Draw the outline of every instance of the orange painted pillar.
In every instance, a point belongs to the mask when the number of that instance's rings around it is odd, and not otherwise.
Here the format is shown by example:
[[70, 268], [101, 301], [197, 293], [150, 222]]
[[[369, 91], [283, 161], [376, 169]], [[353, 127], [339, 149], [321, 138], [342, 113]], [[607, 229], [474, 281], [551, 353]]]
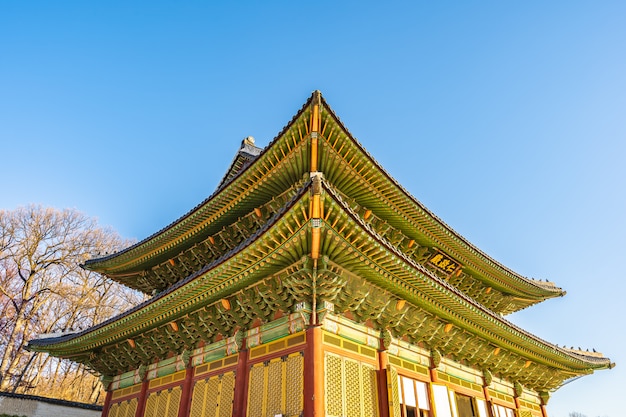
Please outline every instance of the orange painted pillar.
[[541, 408], [542, 416], [544, 417], [548, 417], [547, 408], [546, 410], [546, 405], [542, 405], [540, 406]]
[[140, 394], [139, 394], [137, 407], [135, 417], [142, 417], [144, 416], [145, 408], [147, 397], [147, 392], [149, 384], [149, 382], [146, 378], [142, 383]]
[[235, 388], [233, 402], [233, 417], [245, 417], [247, 404], [247, 394], [249, 374], [249, 370], [247, 365], [248, 361], [248, 349], [240, 349], [239, 352], [237, 367], [235, 373]]
[[379, 363], [378, 380], [379, 415], [381, 417], [389, 417], [389, 413], [390, 409], [389, 404], [388, 387], [387, 389], [388, 381], [387, 371], [388, 363], [388, 355], [387, 351], [379, 351], [378, 354]]
[[516, 410], [520, 410], [521, 406], [520, 402], [518, 397], [514, 397], [515, 406]]
[[435, 398], [434, 391], [432, 383], [436, 383], [439, 382], [438, 374], [436, 369], [438, 365], [436, 365], [431, 353], [429, 372], [430, 379], [431, 383], [428, 384], [427, 388], [429, 399], [431, 406], [431, 410], [435, 402]]
[[436, 368], [431, 367], [430, 369], [429, 367], [429, 371], [431, 379], [432, 382], [436, 383], [439, 381], [437, 372]]
[[187, 417], [189, 414], [189, 408], [190, 406], [193, 387], [193, 378], [194, 370], [192, 366], [187, 366], [186, 371], [185, 378], [183, 383], [180, 403], [178, 417]]
[[483, 386], [483, 391], [485, 398], [486, 403], [489, 417], [493, 417], [494, 416], [493, 405], [490, 395], [488, 391], [488, 387], [487, 386]]
[[322, 330], [320, 326], [311, 326], [306, 331], [306, 345], [304, 355], [304, 417], [322, 417], [324, 414], [324, 359], [322, 347]]
[[104, 403], [101, 417], [107, 417], [109, 412], [110, 405], [112, 397], [112, 390], [107, 389]]

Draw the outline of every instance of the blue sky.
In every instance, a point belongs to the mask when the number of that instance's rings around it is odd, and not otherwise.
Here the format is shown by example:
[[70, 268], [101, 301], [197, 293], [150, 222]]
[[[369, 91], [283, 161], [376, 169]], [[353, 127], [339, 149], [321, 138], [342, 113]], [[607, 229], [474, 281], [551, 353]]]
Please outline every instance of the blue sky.
[[623, 388], [626, 384], [624, 276], [626, 113], [626, 4], [622, 2], [357, 2], [221, 2], [29, 2], [7, 1], [0, 3], [0, 209], [11, 209], [29, 204], [78, 209], [128, 238], [142, 239], [178, 218], [212, 193], [244, 136], [252, 135], [262, 147], [278, 133], [315, 89], [319, 89], [350, 131], [401, 184], [441, 218], [491, 256], [525, 276], [552, 280], [568, 291], [567, 297], [549, 301], [509, 317], [513, 322], [556, 344], [601, 350], [619, 366], [573, 382], [558, 391], [547, 406], [551, 417], [565, 417], [574, 410], [590, 416], [623, 416]]

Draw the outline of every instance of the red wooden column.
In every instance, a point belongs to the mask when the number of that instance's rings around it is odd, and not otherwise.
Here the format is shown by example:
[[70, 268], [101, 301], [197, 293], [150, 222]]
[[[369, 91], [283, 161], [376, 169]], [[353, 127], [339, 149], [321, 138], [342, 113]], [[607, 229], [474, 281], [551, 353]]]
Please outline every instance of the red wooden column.
[[[519, 398], [516, 395], [514, 398], [516, 411], [517, 411], [518, 413], [521, 408], [521, 406]], [[516, 415], [518, 414], [517, 412]]]
[[488, 386], [484, 385], [483, 387], [483, 391], [485, 398], [487, 408], [489, 417], [493, 417], [493, 404], [488, 390]]
[[106, 394], [102, 412], [102, 417], [107, 417], [109, 412], [109, 409], [112, 397], [112, 390], [109, 390], [110, 383], [109, 382], [109, 386], [106, 387]]
[[430, 378], [430, 383], [427, 384], [427, 388], [430, 406], [431, 408], [431, 411], [434, 406], [435, 402], [433, 383], [439, 382], [437, 370], [440, 360], [439, 354], [435, 351], [431, 351], [430, 358], [429, 374]]
[[191, 399], [192, 392], [193, 388], [193, 380], [194, 368], [189, 364], [187, 364], [185, 378], [183, 383], [180, 403], [178, 417], [187, 417], [189, 414], [189, 410]]
[[437, 371], [436, 367], [430, 367], [429, 370], [430, 377], [432, 382], [435, 383], [439, 382], [438, 374]]
[[378, 382], [379, 413], [379, 417], [389, 417], [390, 407], [388, 392], [388, 378], [387, 374], [388, 360], [388, 355], [387, 351], [379, 351], [378, 354], [379, 361]]
[[233, 402], [233, 417], [245, 417], [246, 413], [247, 399], [247, 394], [249, 374], [248, 369], [248, 348], [241, 348], [239, 352], [237, 367], [235, 373], [235, 386]]
[[549, 396], [547, 392], [542, 392], [538, 394], [541, 401], [541, 406], [540, 404], [541, 412], [543, 417], [548, 417], [547, 406], [548, 401], [550, 397]]
[[144, 375], [144, 379], [142, 382], [141, 390], [138, 398], [138, 402], [135, 417], [143, 417], [145, 411], [145, 407], [147, 398], [147, 392], [149, 384], [149, 381], [145, 377]]
[[306, 331], [306, 345], [304, 353], [304, 417], [320, 417], [324, 415], [324, 359], [322, 347], [322, 330], [320, 326], [311, 326]]

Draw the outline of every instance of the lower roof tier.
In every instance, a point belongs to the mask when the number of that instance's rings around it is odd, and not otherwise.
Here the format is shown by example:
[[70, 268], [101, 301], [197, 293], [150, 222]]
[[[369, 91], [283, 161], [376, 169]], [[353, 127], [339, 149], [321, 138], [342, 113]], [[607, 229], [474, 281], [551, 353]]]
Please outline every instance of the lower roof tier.
[[339, 195], [328, 188], [318, 178], [308, 182], [259, 230], [232, 250], [195, 274], [121, 315], [84, 331], [53, 337], [41, 337], [30, 342], [28, 348], [81, 362], [104, 375], [113, 375], [131, 370], [171, 354], [196, 348], [199, 344], [217, 340], [271, 321], [278, 315], [299, 311], [310, 305], [312, 322], [321, 321], [328, 310], [353, 317], [358, 323], [366, 323], [383, 337], [386, 333], [414, 344], [424, 346], [479, 369], [485, 369], [538, 391], [554, 389], [568, 379], [612, 366], [610, 360], [598, 354], [572, 351], [557, 347], [515, 326], [419, 264], [392, 245], [352, 211]]

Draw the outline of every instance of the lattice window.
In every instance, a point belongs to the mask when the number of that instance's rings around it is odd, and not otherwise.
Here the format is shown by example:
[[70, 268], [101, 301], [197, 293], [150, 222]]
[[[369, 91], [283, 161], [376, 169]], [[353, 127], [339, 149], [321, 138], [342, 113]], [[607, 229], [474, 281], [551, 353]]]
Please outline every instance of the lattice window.
[[358, 362], [351, 360], [345, 360], [343, 364], [345, 376], [344, 382], [345, 390], [345, 403], [344, 414], [348, 417], [361, 417], [361, 382], [360, 367]]
[[110, 406], [108, 414], [108, 417], [118, 417], [120, 407], [120, 403], [115, 403]]
[[327, 416], [342, 417], [378, 417], [376, 374], [376, 370], [371, 365], [351, 359], [338, 356], [330, 353], [325, 353], [325, 403]]
[[362, 403], [363, 407], [361, 415], [364, 416], [371, 416], [373, 417], [378, 415], [377, 389], [376, 372], [374, 368], [363, 364], [361, 366], [362, 396]]
[[387, 369], [388, 398], [389, 398], [390, 417], [401, 417], [400, 394], [399, 382], [399, 378], [397, 370], [393, 366], [388, 366]]
[[132, 398], [134, 399], [119, 402], [112, 404], [109, 409], [108, 417], [134, 417], [136, 412], [137, 404], [137, 398]]
[[135, 416], [138, 404], [138, 398], [134, 398], [130, 400], [129, 399], [127, 411], [125, 416], [121, 415], [118, 417], [133, 417]]
[[282, 361], [271, 361], [267, 367], [267, 379], [268, 391], [266, 411], [265, 415], [274, 416], [282, 413], [282, 407], [283, 393], [282, 386], [285, 385], [285, 380], [283, 374], [284, 362]]
[[247, 416], [252, 417], [273, 417], [280, 414], [286, 417], [300, 416], [303, 410], [303, 357], [301, 353], [297, 353], [253, 365], [250, 369]]
[[150, 393], [147, 399], [146, 404], [145, 417], [177, 417], [181, 394], [181, 387], [177, 385], [177, 387], [166, 389], [159, 391]]
[[119, 409], [120, 405], [119, 403], [115, 403], [110, 406], [107, 416], [110, 417], [118, 417]]
[[209, 378], [199, 380], [194, 384], [190, 413], [190, 417], [226, 417], [232, 415], [235, 376], [234, 371], [219, 375], [215, 375]]
[[287, 384], [286, 389], [286, 416], [299, 415], [303, 408], [303, 377], [304, 373], [302, 356], [299, 355], [295, 356], [292, 355], [287, 358], [285, 371]]
[[155, 415], [155, 411], [157, 402], [157, 398], [156, 395], [151, 395], [147, 397], [145, 409], [144, 416], [151, 416]]
[[343, 362], [341, 358], [335, 355], [326, 354], [325, 359], [325, 391], [326, 413], [328, 416], [339, 417], [343, 416], [343, 388]]
[[265, 366], [262, 364], [258, 364], [250, 369], [249, 383], [248, 413], [249, 417], [259, 417], [263, 416], [263, 406], [266, 388], [265, 377]]
[[218, 415], [218, 417], [228, 417], [232, 416], [235, 386], [235, 372], [230, 372], [222, 376], [220, 394], [221, 392], [220, 405]]

